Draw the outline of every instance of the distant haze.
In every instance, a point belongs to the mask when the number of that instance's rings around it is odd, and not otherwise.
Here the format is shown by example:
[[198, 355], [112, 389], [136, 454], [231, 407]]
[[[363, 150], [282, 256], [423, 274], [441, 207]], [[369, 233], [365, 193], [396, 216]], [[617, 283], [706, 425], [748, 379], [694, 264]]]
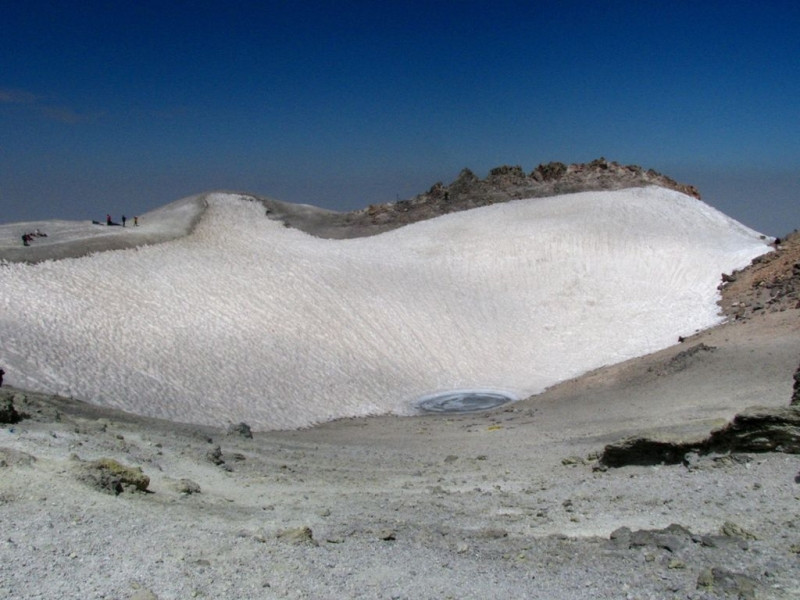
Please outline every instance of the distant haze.
[[215, 0], [196, 4], [86, 0], [76, 4], [34, 0], [3, 3], [0, 35], [0, 223], [57, 218], [86, 219], [142, 213], [188, 195], [215, 190], [243, 191], [342, 211], [414, 196], [438, 181], [449, 182], [466, 166], [483, 177], [494, 166], [519, 164], [528, 172], [544, 161], [587, 162], [599, 157], [650, 168], [697, 187], [711, 204], [765, 234], [780, 235], [799, 224], [800, 123], [797, 116], [800, 4], [788, 1], [750, 2], [516, 1], [408, 2], [334, 1], [234, 3]]

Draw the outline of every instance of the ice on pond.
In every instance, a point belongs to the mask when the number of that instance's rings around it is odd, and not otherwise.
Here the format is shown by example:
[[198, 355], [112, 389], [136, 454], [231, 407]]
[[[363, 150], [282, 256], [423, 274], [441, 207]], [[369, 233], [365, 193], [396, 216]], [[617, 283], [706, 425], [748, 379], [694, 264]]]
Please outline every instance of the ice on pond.
[[424, 397], [418, 402], [418, 408], [424, 412], [439, 413], [468, 413], [485, 411], [502, 405], [515, 400], [515, 398], [503, 392], [475, 390], [461, 390], [440, 393]]

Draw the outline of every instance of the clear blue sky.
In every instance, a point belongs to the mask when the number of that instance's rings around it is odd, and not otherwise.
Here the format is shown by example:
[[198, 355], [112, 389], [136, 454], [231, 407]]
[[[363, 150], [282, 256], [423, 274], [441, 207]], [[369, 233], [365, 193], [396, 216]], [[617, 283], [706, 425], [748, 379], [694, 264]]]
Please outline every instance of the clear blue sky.
[[202, 2], [0, 0], [0, 222], [55, 218], [84, 219], [137, 214], [191, 194], [219, 189], [249, 192], [341, 210], [413, 196], [440, 180], [448, 184], [466, 166], [482, 176], [499, 164], [519, 164], [528, 172], [542, 161], [583, 162], [599, 157], [644, 166], [698, 186], [706, 201], [764, 234], [781, 235], [800, 226], [800, 4], [793, 1], [484, 2], [456, 1]]

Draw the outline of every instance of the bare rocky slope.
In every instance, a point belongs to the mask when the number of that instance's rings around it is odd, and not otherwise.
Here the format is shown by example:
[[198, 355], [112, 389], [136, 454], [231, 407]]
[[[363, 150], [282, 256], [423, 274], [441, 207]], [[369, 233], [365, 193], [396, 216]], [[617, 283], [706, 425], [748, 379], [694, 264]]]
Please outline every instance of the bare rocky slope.
[[676, 190], [699, 199], [700, 195], [694, 186], [681, 184], [651, 169], [647, 170], [635, 165], [626, 166], [600, 158], [588, 163], [566, 165], [560, 162], [541, 164], [527, 175], [521, 166], [502, 166], [492, 169], [485, 179], [479, 179], [470, 169], [464, 168], [456, 180], [447, 185], [437, 181], [429, 190], [410, 199], [386, 204], [374, 204], [362, 209], [345, 213], [339, 213], [263, 199], [268, 215], [291, 226], [316, 236], [335, 239], [367, 236], [398, 228], [411, 223], [450, 213], [517, 199], [546, 197], [578, 192], [620, 189], [653, 185]]

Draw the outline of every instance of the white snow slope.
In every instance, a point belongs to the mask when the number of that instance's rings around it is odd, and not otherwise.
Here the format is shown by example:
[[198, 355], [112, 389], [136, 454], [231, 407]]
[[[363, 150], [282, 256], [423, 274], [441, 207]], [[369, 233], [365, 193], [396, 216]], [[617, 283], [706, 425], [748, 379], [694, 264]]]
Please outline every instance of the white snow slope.
[[[318, 239], [266, 218], [261, 204], [233, 194], [210, 194], [205, 213], [192, 234], [166, 243], [30, 265], [4, 263], [0, 269], [0, 361], [10, 385], [64, 395], [151, 416], [213, 425], [243, 421], [258, 429], [296, 428], [341, 417], [383, 413], [414, 414], [417, 399], [432, 392], [455, 389], [499, 389], [521, 398], [594, 368], [655, 351], [720, 320], [716, 303], [720, 274], [742, 266], [770, 249], [763, 237], [692, 197], [654, 187], [516, 201], [438, 217], [370, 238], [335, 240]], [[149, 218], [147, 226], [168, 227], [170, 210]]]

